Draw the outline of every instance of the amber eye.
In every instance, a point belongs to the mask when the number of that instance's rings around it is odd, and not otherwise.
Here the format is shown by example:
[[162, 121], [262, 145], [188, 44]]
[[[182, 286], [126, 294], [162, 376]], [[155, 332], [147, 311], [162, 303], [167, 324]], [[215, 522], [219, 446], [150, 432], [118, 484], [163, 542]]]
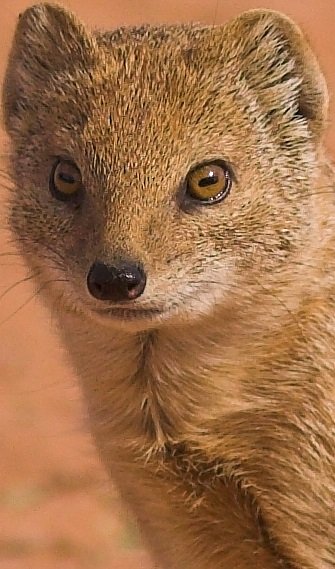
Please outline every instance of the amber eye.
[[223, 162], [219, 162], [215, 163], [211, 163], [203, 164], [190, 171], [186, 179], [186, 187], [188, 195], [194, 199], [206, 204], [212, 204], [222, 200], [228, 195], [231, 187], [231, 177], [230, 172]]
[[50, 189], [55, 198], [64, 201], [72, 200], [76, 195], [77, 197], [82, 189], [82, 179], [81, 174], [77, 166], [73, 162], [65, 160], [59, 160], [55, 165], [51, 173], [50, 180]]

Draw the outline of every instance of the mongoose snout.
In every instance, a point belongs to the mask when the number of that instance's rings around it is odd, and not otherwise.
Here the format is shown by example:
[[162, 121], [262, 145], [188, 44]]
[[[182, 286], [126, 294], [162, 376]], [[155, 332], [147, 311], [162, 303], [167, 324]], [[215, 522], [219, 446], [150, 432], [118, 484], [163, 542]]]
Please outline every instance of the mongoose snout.
[[133, 300], [139, 297], [144, 291], [146, 283], [146, 275], [143, 269], [137, 264], [120, 262], [112, 265], [108, 265], [100, 261], [96, 261], [90, 268], [87, 278], [87, 286], [90, 293], [93, 297], [99, 300], [103, 300], [115, 302]]

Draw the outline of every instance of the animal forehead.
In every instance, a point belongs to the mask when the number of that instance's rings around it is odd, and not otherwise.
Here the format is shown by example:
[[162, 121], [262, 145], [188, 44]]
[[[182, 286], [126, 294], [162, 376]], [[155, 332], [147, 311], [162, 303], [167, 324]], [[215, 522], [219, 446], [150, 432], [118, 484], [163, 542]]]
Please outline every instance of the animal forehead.
[[88, 148], [95, 148], [95, 152], [113, 161], [120, 160], [126, 164], [136, 163], [136, 169], [150, 162], [151, 168], [161, 165], [164, 157], [171, 165], [180, 160], [188, 162], [188, 158], [196, 160], [199, 156], [206, 155], [207, 146], [209, 155], [226, 142], [225, 121], [220, 118], [224, 116], [224, 109], [220, 107], [216, 116], [212, 100], [208, 106], [204, 99], [204, 109], [198, 99], [193, 103], [188, 94], [182, 101], [174, 100], [165, 95], [161, 96], [156, 93], [140, 93], [135, 90], [127, 96], [121, 96], [119, 92], [112, 101], [108, 98], [96, 103], [89, 111], [83, 133], [84, 140]]
[[135, 136], [143, 138], [147, 135], [169, 137], [180, 137], [186, 131], [195, 127], [201, 131], [201, 125], [206, 123], [206, 130], [217, 121], [208, 122], [207, 117], [218, 113], [222, 116], [227, 105], [227, 99], [224, 95], [227, 83], [224, 69], [216, 69], [214, 63], [211, 69], [198, 55], [189, 55], [170, 43], [154, 47], [146, 43], [131, 43], [109, 47], [104, 54], [104, 64], [99, 63], [90, 75], [92, 95], [86, 99], [88, 104], [85, 134], [89, 137], [114, 135], [123, 139]]
[[190, 93], [190, 89], [195, 90], [217, 87], [217, 75], [225, 74], [229, 67], [228, 58], [223, 55], [227, 52], [225, 39], [224, 28], [217, 28], [190, 26], [174, 26], [158, 28], [148, 26], [141, 28], [121, 29], [109, 34], [102, 34], [97, 37], [102, 60], [98, 61], [97, 73], [112, 83], [114, 87], [124, 90], [133, 85], [142, 93], [153, 91], [163, 99], [164, 94], [166, 99], [173, 94], [178, 95]]
[[105, 52], [104, 65], [98, 64], [95, 73], [95, 81], [105, 82], [105, 87], [109, 86], [109, 92], [113, 91], [119, 98], [131, 95], [144, 100], [149, 98], [154, 101], [164, 101], [169, 102], [177, 100], [190, 93], [190, 88], [200, 90], [212, 86], [212, 76], [210, 66], [198, 56], [190, 55], [188, 51], [177, 45], [163, 44], [157, 47], [153, 47], [146, 43], [136, 44], [131, 43], [127, 45], [116, 46]]

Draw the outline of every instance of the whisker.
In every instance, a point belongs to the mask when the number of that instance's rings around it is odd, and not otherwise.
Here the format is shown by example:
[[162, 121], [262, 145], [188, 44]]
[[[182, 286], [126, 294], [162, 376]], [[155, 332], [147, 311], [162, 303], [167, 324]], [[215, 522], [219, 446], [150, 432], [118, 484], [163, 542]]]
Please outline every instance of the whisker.
[[7, 170], [1, 167], [0, 168], [0, 175], [4, 175], [9, 178], [10, 178], [10, 176]]
[[0, 187], [7, 192], [12, 192], [14, 190], [14, 186], [9, 186], [3, 182], [1, 180], [0, 183]]
[[34, 298], [38, 295], [39, 291], [37, 291], [32, 295], [23, 303], [12, 313], [10, 315], [0, 322], [0, 326], [1, 326], [6, 323], [13, 317], [21, 310], [25, 308]]
[[331, 189], [333, 190], [325, 191], [320, 191], [314, 192], [309, 194], [309, 197], [311, 197], [323, 195], [327, 195], [332, 194], [335, 198], [335, 188]]
[[10, 175], [5, 169], [1, 168], [0, 169], [0, 176], [1, 176], [9, 180], [10, 181], [12, 181], [12, 179]]
[[[59, 266], [55, 266], [52, 268], [59, 269], [63, 269], [66, 264], [66, 260], [62, 254], [58, 251], [49, 245], [43, 243], [42, 246], [44, 248], [38, 251], [38, 258], [42, 258], [47, 260], [50, 264], [51, 259], [50, 258], [43, 249], [52, 253], [53, 258], [52, 260]], [[18, 247], [18, 245], [27, 243], [29, 246], [30, 244], [29, 240], [21, 237], [15, 237], [13, 238], [8, 238], [6, 243], [10, 246]], [[16, 256], [22, 259], [22, 254], [17, 251], [9, 251], [0, 253], [0, 257], [4, 256]]]
[[[265, 293], [271, 297], [286, 311], [297, 326], [303, 338], [305, 337], [303, 329], [299, 321], [296, 316], [288, 307], [282, 299], [278, 296], [269, 288], [265, 286], [254, 276], [255, 281], [257, 286], [262, 289]], [[228, 288], [239, 290], [243, 292], [243, 294], [248, 294], [251, 298], [252, 294], [249, 291], [238, 285], [234, 285], [234, 283], [230, 283]], [[222, 282], [217, 281], [213, 280], [206, 279], [198, 281], [192, 284], [197, 284], [199, 283], [208, 285], [211, 284], [218, 284], [222, 285]], [[188, 295], [193, 298], [192, 294]], [[187, 297], [187, 294], [184, 295]]]
[[26, 268], [26, 265], [23, 263], [5, 263], [7, 262], [3, 263], [0, 262], [0, 267], [15, 267]]
[[0, 257], [11, 256], [20, 257], [21, 259], [21, 255], [19, 253], [11, 252], [2, 252], [1, 254], [0, 252]]
[[28, 242], [28, 240], [20, 238], [16, 237], [18, 236], [13, 236], [11, 235], [13, 234], [9, 233], [6, 239], [6, 244], [14, 247], [16, 250], [18, 245], [20, 243]]
[[[64, 256], [58, 251], [49, 245], [45, 244], [43, 244], [44, 249], [45, 249], [53, 254], [56, 258], [56, 259], [61, 261], [62, 263], [60, 266], [61, 269], [66, 263], [66, 260]], [[40, 253], [39, 251], [39, 255], [48, 260], [50, 260], [48, 256], [44, 252]]]
[[328, 185], [321, 186], [317, 186], [314, 191], [308, 194], [309, 198], [310, 197], [321, 195], [326, 195], [330, 194], [335, 195], [335, 185], [333, 184], [326, 184]]
[[318, 268], [318, 264], [313, 264], [300, 261], [295, 261], [290, 259], [288, 263], [289, 265], [294, 264], [295, 266], [302, 267], [311, 268], [313, 269]]
[[277, 295], [273, 293], [271, 289], [263, 285], [264, 284], [260, 282], [260, 280], [255, 277], [254, 277], [257, 284], [262, 290], [268, 294], [276, 300], [288, 313], [291, 317], [295, 320], [299, 327], [301, 326], [300, 323], [292, 312], [286, 305]]
[[33, 294], [16, 309], [7, 317], [0, 322], [0, 326], [4, 325], [6, 323], [10, 320], [16, 315], [23, 309], [42, 292], [50, 283], [55, 282], [59, 282], [57, 281], [64, 282], [62, 281], [68, 282], [64, 279], [50, 279], [42, 284]]
[[29, 275], [21, 279], [8, 287], [0, 296], [0, 301], [10, 292], [15, 289], [19, 285], [34, 279], [37, 275], [35, 274], [31, 275]]

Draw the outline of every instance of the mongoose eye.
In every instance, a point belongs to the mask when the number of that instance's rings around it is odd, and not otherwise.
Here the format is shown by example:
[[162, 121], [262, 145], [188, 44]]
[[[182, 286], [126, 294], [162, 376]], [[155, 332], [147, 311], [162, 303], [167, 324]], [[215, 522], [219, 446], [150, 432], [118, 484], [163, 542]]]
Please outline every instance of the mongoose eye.
[[81, 174], [77, 166], [73, 162], [61, 159], [56, 162], [51, 173], [50, 180], [50, 191], [55, 198], [62, 201], [69, 201], [79, 194], [83, 187]]
[[221, 161], [216, 162], [201, 164], [189, 172], [186, 179], [186, 190], [188, 195], [192, 198], [203, 203], [205, 205], [214, 204], [224, 199], [229, 194], [232, 180], [228, 167]]

